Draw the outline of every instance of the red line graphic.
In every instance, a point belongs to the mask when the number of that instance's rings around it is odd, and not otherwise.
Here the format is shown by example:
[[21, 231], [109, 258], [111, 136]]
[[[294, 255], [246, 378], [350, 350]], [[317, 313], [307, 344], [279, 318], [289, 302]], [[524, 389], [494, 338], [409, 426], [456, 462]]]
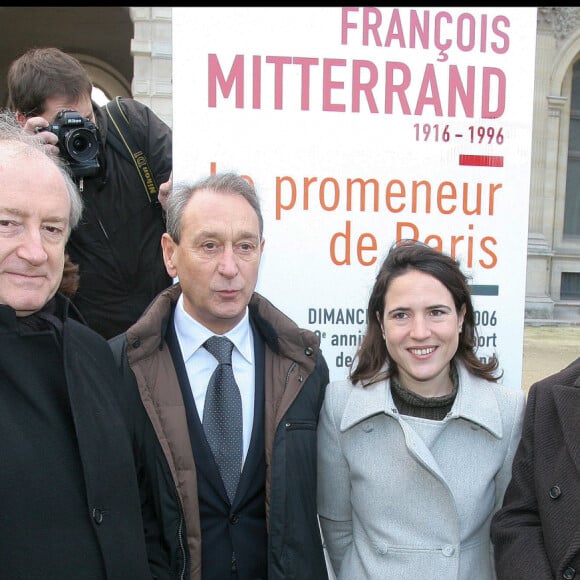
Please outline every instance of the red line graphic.
[[465, 166], [480, 166], [499, 167], [503, 167], [503, 156], [474, 155], [464, 155], [460, 154], [459, 159], [459, 164]]

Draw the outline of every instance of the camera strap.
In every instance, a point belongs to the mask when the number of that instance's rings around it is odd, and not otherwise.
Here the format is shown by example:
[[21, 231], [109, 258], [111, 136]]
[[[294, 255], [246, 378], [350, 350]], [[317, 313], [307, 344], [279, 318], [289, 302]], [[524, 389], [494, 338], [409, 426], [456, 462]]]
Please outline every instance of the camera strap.
[[110, 121], [107, 134], [107, 142], [119, 153], [129, 161], [133, 163], [139, 175], [147, 197], [150, 203], [157, 202], [158, 186], [148, 161], [143, 151], [137, 146], [132, 133], [130, 123], [120, 105], [120, 101], [121, 97], [117, 96], [114, 100], [109, 101], [105, 106], [106, 112]]

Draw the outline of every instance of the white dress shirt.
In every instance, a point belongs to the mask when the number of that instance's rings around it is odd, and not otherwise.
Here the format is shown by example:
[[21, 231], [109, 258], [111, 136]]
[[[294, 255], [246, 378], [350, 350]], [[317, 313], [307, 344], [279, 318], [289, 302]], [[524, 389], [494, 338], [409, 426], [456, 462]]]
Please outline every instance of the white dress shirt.
[[[198, 414], [202, 421], [207, 387], [211, 376], [218, 364], [217, 360], [203, 347], [203, 343], [215, 334], [195, 320], [184, 310], [182, 294], [176, 305], [174, 316], [174, 325]], [[246, 312], [242, 320], [232, 329], [224, 335], [235, 345], [232, 354], [232, 366], [235, 378], [240, 390], [242, 405], [243, 427], [243, 461], [245, 461], [250, 442], [253, 423], [255, 388], [254, 351], [253, 336], [250, 325], [247, 307]]]

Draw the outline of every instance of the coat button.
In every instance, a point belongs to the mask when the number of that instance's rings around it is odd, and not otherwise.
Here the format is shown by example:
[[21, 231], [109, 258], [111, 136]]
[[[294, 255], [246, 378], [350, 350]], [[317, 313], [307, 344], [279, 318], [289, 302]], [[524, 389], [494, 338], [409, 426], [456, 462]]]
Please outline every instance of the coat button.
[[139, 348], [141, 346], [141, 342], [140, 339], [135, 339], [132, 343], [132, 347], [135, 349]]
[[557, 486], [552, 486], [549, 491], [549, 494], [550, 498], [554, 499], [558, 499], [560, 497], [561, 493], [561, 489], [556, 485]]
[[229, 519], [230, 523], [234, 525], [238, 523], [239, 521], [239, 515], [237, 514], [232, 514]]
[[103, 510], [102, 510], [98, 508], [94, 508], [92, 511], [92, 515], [94, 522], [98, 525], [102, 524], [103, 518]]
[[450, 545], [448, 545], [443, 547], [442, 552], [444, 556], [448, 557], [452, 556], [455, 552], [455, 550], [454, 546]]
[[569, 567], [564, 570], [563, 574], [563, 578], [566, 580], [572, 580], [576, 575], [576, 571], [573, 567]]
[[380, 542], [376, 546], [375, 545], [377, 554], [382, 555], [383, 555], [387, 554], [388, 550], [388, 545], [384, 543]]

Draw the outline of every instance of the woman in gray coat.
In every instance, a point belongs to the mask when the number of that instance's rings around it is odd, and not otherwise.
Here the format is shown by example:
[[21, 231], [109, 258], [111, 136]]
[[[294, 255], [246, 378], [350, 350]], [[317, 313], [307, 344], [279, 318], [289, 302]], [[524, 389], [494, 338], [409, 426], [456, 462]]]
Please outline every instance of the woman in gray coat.
[[521, 389], [499, 385], [498, 359], [481, 360], [476, 356], [476, 328], [467, 279], [456, 260], [420, 242], [406, 241], [393, 245], [377, 276], [368, 305], [369, 322], [348, 380], [329, 384], [318, 429], [318, 506], [324, 538], [334, 571], [339, 580], [395, 578], [399, 580], [422, 578], [446, 580], [490, 580], [495, 578], [489, 529], [492, 516], [499, 509], [511, 474], [511, 465], [521, 432], [525, 395]]

